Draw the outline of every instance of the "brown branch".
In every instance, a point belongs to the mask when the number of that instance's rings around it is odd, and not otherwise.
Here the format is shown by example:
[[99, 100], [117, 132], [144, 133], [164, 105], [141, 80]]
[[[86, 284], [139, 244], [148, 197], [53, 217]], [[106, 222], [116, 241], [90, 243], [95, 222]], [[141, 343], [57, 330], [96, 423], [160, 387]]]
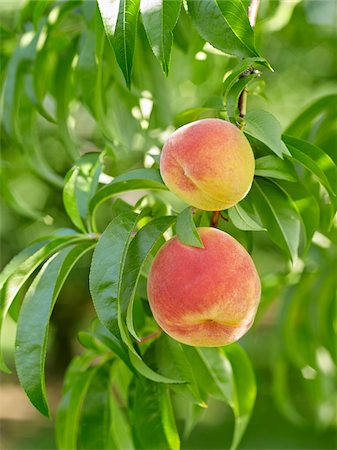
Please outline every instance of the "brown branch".
[[[248, 17], [250, 24], [252, 28], [255, 26], [259, 7], [260, 5], [260, 0], [251, 0], [248, 9]], [[242, 119], [244, 117], [246, 113], [247, 97], [247, 92], [248, 92], [246, 88], [244, 88], [240, 95], [238, 102], [239, 115]], [[251, 72], [246, 71], [247, 73], [243, 72], [242, 76], [248, 76]]]
[[210, 225], [212, 227], [217, 228], [218, 223], [220, 218], [220, 211], [213, 211], [211, 218]]
[[[260, 0], [250, 0], [250, 4], [248, 8], [248, 17], [250, 24], [252, 28], [255, 26], [259, 7], [260, 5]], [[244, 88], [239, 97], [238, 102], [239, 115], [242, 119], [246, 114], [247, 96], [247, 90], [248, 89]], [[210, 226], [216, 228], [218, 224], [220, 217], [220, 211], [214, 211], [211, 217]], [[249, 69], [242, 73], [240, 77], [248, 76], [252, 73], [253, 69]]]

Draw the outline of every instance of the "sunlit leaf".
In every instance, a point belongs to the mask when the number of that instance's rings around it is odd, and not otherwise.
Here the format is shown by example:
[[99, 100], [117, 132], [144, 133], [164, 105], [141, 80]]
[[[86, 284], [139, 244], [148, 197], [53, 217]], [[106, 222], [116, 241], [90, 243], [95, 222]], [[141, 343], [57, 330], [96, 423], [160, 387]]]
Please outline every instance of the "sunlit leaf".
[[[214, 47], [226, 53], [241, 57], [257, 56], [256, 50], [251, 47], [251, 41], [249, 37], [243, 41], [238, 37], [237, 33], [239, 29], [247, 25], [247, 17], [244, 11], [245, 17], [240, 16], [236, 18], [236, 25], [232, 14], [229, 20], [231, 27], [214, 0], [187, 0], [188, 10], [189, 15], [191, 16], [200, 35]], [[236, 7], [231, 1], [229, 7], [232, 13]], [[233, 31], [232, 27], [235, 27], [236, 32]], [[238, 34], [242, 37], [241, 33]]]
[[140, 0], [98, 0], [98, 3], [102, 19], [108, 39], [113, 48], [119, 65], [124, 75], [127, 86], [130, 87], [131, 83], [131, 73], [132, 69], [138, 18]]
[[145, 30], [149, 40], [152, 49], [155, 55], [161, 63], [165, 74], [168, 74], [170, 62], [170, 58], [172, 42], [172, 31], [176, 24], [180, 11], [182, 0], [153, 0], [149, 1], [145, 0], [141, 0], [140, 9]]

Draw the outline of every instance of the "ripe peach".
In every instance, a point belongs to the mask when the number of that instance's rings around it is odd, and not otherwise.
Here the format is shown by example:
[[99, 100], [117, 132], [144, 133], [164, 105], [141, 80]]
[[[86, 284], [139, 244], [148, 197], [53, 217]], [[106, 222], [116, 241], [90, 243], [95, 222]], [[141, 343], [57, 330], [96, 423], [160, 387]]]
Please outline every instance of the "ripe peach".
[[234, 125], [226, 121], [218, 119], [204, 119], [187, 124], [176, 130], [164, 145], [161, 156], [160, 167], [162, 178], [169, 189], [190, 205], [205, 210], [220, 210], [228, 208], [234, 205], [244, 198], [250, 189], [253, 180], [255, 164], [254, 155], [250, 145], [243, 133]]
[[214, 228], [203, 227], [198, 230], [205, 248], [200, 248], [184, 245], [175, 237], [166, 242], [158, 252], [151, 267], [148, 279], [148, 296], [151, 309], [155, 319], [162, 329], [169, 335], [178, 341], [193, 346], [222, 346], [238, 340], [252, 325], [260, 299], [260, 280], [252, 259], [242, 245], [227, 233]]

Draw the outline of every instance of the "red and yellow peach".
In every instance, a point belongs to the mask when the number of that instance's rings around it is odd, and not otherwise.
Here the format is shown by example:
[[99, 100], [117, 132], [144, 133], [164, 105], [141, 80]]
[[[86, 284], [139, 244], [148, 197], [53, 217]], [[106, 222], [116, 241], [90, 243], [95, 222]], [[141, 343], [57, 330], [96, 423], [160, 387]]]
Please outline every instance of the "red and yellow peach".
[[252, 259], [242, 245], [232, 237], [226, 233], [217, 229], [204, 227], [197, 229], [205, 248], [200, 248], [184, 245], [176, 236], [164, 244], [155, 257], [149, 273], [148, 282], [148, 296], [151, 309], [155, 319], [162, 329], [173, 338], [183, 343], [194, 346], [222, 346], [238, 340], [252, 325], [260, 299], [260, 280]]
[[188, 124], [176, 130], [164, 145], [161, 156], [160, 167], [162, 178], [169, 189], [184, 201], [193, 206], [205, 210], [220, 210], [228, 208], [234, 205], [244, 198], [250, 189], [253, 180], [255, 164], [254, 155], [250, 145], [243, 133], [234, 125], [226, 121], [218, 119], [203, 119]]

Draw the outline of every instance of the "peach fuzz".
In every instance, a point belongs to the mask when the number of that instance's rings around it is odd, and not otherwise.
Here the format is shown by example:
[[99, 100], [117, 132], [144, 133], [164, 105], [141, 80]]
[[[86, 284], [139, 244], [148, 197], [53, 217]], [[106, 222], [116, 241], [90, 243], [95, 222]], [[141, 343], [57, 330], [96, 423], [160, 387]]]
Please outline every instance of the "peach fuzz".
[[222, 210], [233, 206], [246, 196], [252, 184], [255, 166], [254, 154], [248, 141], [242, 132], [234, 125], [226, 121], [218, 119], [203, 119], [183, 126], [174, 132], [163, 147], [160, 162], [160, 169], [163, 180], [169, 189], [184, 201], [193, 206], [205, 210]]
[[175, 237], [166, 242], [161, 248], [155, 257], [149, 273], [148, 282], [148, 293], [149, 303], [155, 320], [166, 333], [176, 340], [189, 345], [206, 347], [221, 346], [234, 342], [247, 332], [253, 322], [260, 299], [260, 280], [252, 259], [242, 245], [227, 233], [214, 228], [203, 227], [198, 229], [204, 248], [200, 248], [184, 245]]

